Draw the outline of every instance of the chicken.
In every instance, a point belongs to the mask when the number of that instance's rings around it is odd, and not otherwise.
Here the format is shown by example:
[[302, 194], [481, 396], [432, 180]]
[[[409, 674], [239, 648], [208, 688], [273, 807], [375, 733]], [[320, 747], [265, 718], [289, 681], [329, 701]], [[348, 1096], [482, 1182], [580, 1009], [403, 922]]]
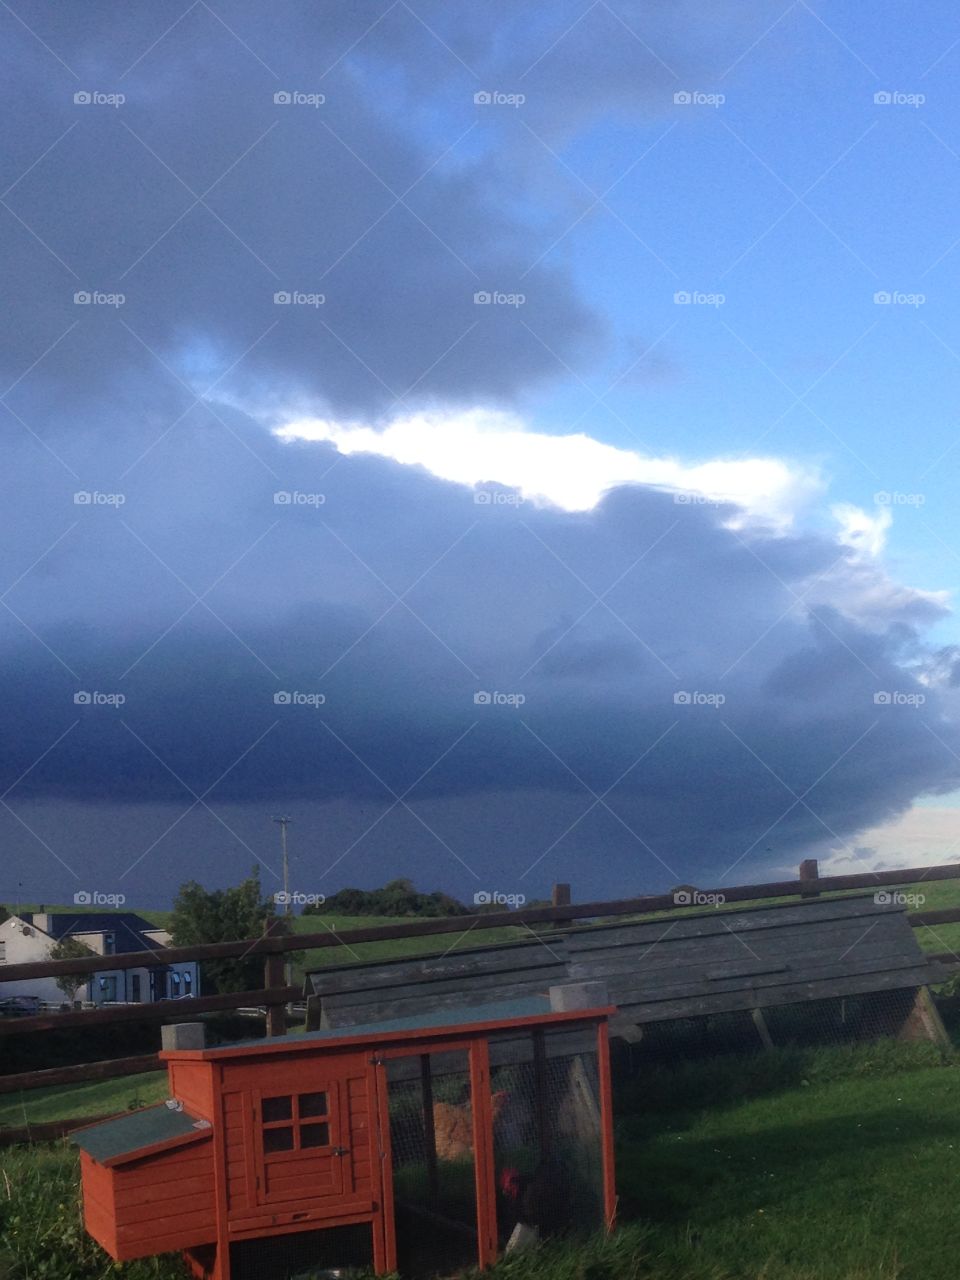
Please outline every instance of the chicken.
[[[469, 1156], [473, 1150], [473, 1126], [472, 1107], [470, 1101], [460, 1104], [435, 1101], [433, 1105], [433, 1116], [436, 1152], [439, 1159], [450, 1161]], [[491, 1095], [491, 1109], [495, 1123], [509, 1100], [508, 1091], [499, 1091]]]
[[498, 1218], [505, 1225], [512, 1221], [516, 1224], [507, 1244], [507, 1251], [525, 1247], [539, 1239], [561, 1234], [569, 1224], [570, 1190], [564, 1169], [556, 1159], [547, 1157], [540, 1161], [532, 1175], [524, 1176], [514, 1167], [502, 1169], [498, 1179]]

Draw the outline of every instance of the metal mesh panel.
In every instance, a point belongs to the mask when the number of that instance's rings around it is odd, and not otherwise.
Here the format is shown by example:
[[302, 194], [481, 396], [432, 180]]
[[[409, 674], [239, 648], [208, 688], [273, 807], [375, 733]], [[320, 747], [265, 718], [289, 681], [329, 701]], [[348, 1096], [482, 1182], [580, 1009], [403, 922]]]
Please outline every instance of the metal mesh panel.
[[764, 1030], [775, 1047], [806, 1047], [847, 1044], [894, 1036], [899, 1032], [914, 1003], [916, 988], [908, 988], [775, 1006], [764, 1008], [759, 1019], [750, 1010], [643, 1024], [641, 1039], [630, 1047], [629, 1056], [634, 1065], [650, 1062], [666, 1063], [672, 1060], [711, 1057], [718, 1054], [760, 1051], [765, 1047]]
[[476, 1264], [478, 1253], [475, 1157], [472, 1132], [473, 1119], [468, 1055], [465, 1050], [394, 1058], [386, 1062], [398, 1261], [402, 1274], [433, 1275]]
[[599, 1229], [603, 1222], [603, 1196], [600, 1103], [595, 1033], [559, 1029], [494, 1037], [490, 1043], [498, 1233], [500, 1247], [509, 1251], [547, 1238]]
[[368, 1224], [285, 1234], [233, 1243], [230, 1248], [231, 1272], [233, 1280], [322, 1280], [337, 1275], [345, 1275], [351, 1269], [366, 1269], [372, 1265], [372, 1232]]

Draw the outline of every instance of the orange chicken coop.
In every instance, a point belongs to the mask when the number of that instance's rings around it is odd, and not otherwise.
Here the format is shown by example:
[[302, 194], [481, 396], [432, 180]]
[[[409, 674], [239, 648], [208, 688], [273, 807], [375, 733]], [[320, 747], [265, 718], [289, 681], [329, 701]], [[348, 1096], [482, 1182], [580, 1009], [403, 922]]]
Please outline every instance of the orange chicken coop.
[[[487, 1266], [503, 1253], [553, 1236], [612, 1227], [615, 1207], [607, 1007], [564, 1009], [571, 1002], [567, 988], [561, 993], [383, 1022], [226, 1045], [165, 1050], [170, 1097], [165, 1103], [78, 1131], [86, 1229], [116, 1261], [180, 1249], [197, 1280], [286, 1280], [362, 1266], [411, 1276], [447, 1274], [460, 1267]], [[195, 1024], [176, 1029], [182, 1044], [203, 1031]]]

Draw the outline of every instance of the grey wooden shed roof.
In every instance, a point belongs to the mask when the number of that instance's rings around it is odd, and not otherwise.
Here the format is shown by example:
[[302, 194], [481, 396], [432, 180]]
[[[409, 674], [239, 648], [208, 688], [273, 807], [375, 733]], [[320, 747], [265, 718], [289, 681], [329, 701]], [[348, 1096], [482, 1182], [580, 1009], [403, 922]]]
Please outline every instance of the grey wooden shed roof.
[[428, 1009], [451, 1008], [469, 999], [498, 1000], [546, 994], [551, 986], [587, 982], [605, 982], [611, 1003], [619, 1007], [618, 1027], [849, 995], [914, 988], [947, 979], [946, 970], [923, 954], [901, 904], [869, 895], [810, 900], [732, 910], [715, 909], [652, 920], [602, 924], [549, 936], [543, 940], [477, 948], [438, 955], [327, 968], [307, 975], [314, 994], [312, 1025], [336, 1027]]
[[923, 954], [901, 904], [859, 896], [706, 913], [647, 922], [607, 925], [571, 934], [567, 940], [568, 971], [571, 981], [604, 981], [623, 1021], [637, 1024], [858, 994], [912, 988], [946, 979], [944, 967]]

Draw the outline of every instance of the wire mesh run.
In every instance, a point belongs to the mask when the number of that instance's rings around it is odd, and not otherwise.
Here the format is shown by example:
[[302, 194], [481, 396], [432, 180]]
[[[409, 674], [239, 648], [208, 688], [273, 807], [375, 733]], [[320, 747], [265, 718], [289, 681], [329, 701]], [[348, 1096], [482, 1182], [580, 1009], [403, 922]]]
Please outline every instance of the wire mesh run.
[[643, 1024], [641, 1039], [630, 1046], [629, 1056], [632, 1066], [711, 1057], [721, 1054], [759, 1052], [768, 1047], [797, 1048], [850, 1044], [896, 1036], [903, 1027], [916, 998], [916, 987], [767, 1007], [759, 1011], [747, 1010]]
[[459, 1268], [476, 1265], [478, 1254], [478, 1214], [469, 1059], [466, 1050], [396, 1057], [386, 1062], [398, 1266], [402, 1274], [421, 1276], [445, 1275]]
[[558, 1029], [523, 1034], [507, 1033], [490, 1041], [496, 1203], [499, 1246], [508, 1253], [546, 1239], [598, 1230], [603, 1226], [602, 1138], [596, 1033]]

